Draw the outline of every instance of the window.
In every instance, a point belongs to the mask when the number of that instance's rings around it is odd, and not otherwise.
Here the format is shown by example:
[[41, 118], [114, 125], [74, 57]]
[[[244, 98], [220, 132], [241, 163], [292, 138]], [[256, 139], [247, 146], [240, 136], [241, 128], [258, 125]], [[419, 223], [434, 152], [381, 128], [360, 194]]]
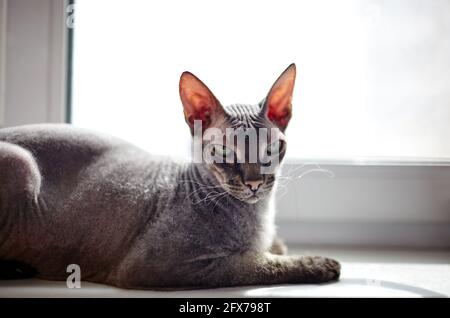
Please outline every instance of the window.
[[291, 62], [297, 62], [298, 77], [294, 100], [294, 116], [288, 130], [288, 155], [280, 180], [277, 205], [279, 231], [288, 242], [307, 244], [345, 244], [448, 247], [450, 243], [450, 211], [449, 98], [450, 3], [444, 0], [350, 1], [210, 1], [134, 1], [77, 0], [75, 6], [74, 50], [68, 49], [66, 17], [73, 12], [66, 7], [71, 1], [0, 1], [0, 11], [8, 13], [0, 32], [0, 53], [4, 68], [0, 72], [5, 93], [0, 98], [0, 125], [9, 126], [45, 122], [65, 122], [65, 91], [67, 56], [74, 54], [72, 116], [74, 124], [119, 136], [139, 145], [154, 153], [189, 156], [189, 130], [184, 121], [178, 94], [178, 80], [182, 71], [190, 70], [206, 82], [224, 104], [237, 102], [254, 103], [262, 99], [280, 72]]
[[190, 154], [188, 129], [184, 122], [178, 94], [178, 78], [182, 71], [190, 70], [201, 78], [224, 104], [239, 102], [255, 103], [262, 99], [280, 72], [291, 62], [297, 62], [298, 75], [294, 101], [294, 115], [288, 131], [288, 138], [295, 147], [289, 147], [289, 158], [334, 160], [365, 159], [407, 161], [441, 161], [450, 159], [450, 89], [450, 2], [437, 0], [431, 4], [424, 1], [236, 1], [144, 1], [78, 0], [76, 4], [76, 22], [74, 56], [73, 124], [105, 131], [132, 141], [154, 153], [184, 155]]
[[190, 157], [190, 132], [184, 121], [178, 90], [179, 75], [186, 70], [192, 71], [206, 83], [223, 104], [260, 102], [279, 74], [292, 62], [296, 62], [298, 72], [293, 105], [293, 116], [287, 132], [288, 150], [277, 197], [278, 228], [288, 242], [312, 244], [353, 244], [395, 246], [448, 246], [450, 229], [449, 201], [450, 177], [450, 89], [450, 2], [444, 0], [348, 1], [321, 0], [317, 1], [242, 1], [172, 0], [160, 2], [145, 1], [76, 0], [73, 76], [72, 124], [106, 132], [127, 139], [152, 153]]

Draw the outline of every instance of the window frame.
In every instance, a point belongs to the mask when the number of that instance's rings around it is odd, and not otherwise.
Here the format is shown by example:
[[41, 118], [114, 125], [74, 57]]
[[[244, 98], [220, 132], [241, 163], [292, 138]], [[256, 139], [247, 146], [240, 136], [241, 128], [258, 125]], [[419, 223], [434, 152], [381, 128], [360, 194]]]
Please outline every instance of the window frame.
[[[0, 75], [3, 79], [0, 86], [4, 91], [0, 100], [0, 125], [5, 126], [21, 125], [33, 122], [46, 122], [59, 123], [66, 122], [67, 83], [68, 75], [67, 69], [68, 61], [68, 30], [66, 26], [66, 7], [69, 1], [53, 0], [37, 0], [32, 2], [24, 0], [0, 0], [0, 9], [6, 19], [2, 19], [0, 50], [0, 62]], [[37, 51], [41, 53], [28, 58], [31, 53]], [[26, 74], [25, 78], [22, 74]]]

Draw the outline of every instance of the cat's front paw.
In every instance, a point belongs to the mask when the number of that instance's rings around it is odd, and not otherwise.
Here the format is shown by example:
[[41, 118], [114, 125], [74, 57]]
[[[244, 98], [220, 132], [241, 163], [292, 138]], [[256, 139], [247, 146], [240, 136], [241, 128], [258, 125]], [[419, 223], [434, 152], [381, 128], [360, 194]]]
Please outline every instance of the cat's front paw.
[[302, 260], [303, 265], [306, 267], [308, 277], [305, 277], [307, 282], [318, 283], [322, 283], [331, 281], [335, 281], [339, 279], [341, 267], [338, 261], [329, 258], [317, 256], [313, 257], [303, 257]]

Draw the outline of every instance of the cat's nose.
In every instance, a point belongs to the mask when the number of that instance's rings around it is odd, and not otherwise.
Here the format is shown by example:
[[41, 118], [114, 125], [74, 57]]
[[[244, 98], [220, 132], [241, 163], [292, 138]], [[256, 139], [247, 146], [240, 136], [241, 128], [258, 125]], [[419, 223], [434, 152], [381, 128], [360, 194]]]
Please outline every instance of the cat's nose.
[[250, 181], [246, 181], [245, 184], [252, 192], [256, 193], [260, 187], [263, 183], [263, 180], [254, 180]]

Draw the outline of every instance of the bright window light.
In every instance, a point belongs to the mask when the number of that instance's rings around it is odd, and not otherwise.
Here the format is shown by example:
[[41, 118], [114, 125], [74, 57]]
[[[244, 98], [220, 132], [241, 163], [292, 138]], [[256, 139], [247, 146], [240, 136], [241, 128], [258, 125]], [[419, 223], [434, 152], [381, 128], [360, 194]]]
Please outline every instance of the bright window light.
[[287, 132], [290, 158], [338, 160], [369, 158], [380, 160], [449, 160], [450, 153], [450, 2], [445, 0], [423, 1], [293, 1], [239, 1], [175, 0], [163, 1], [77, 0], [75, 25], [73, 99], [73, 123], [78, 126], [104, 131], [131, 141], [153, 153], [184, 156], [190, 154], [189, 129], [185, 123], [178, 93], [178, 80], [182, 71], [189, 70], [203, 80], [223, 104], [240, 103], [257, 103], [263, 98], [279, 74], [293, 61], [297, 64], [298, 73], [293, 106], [293, 117]]

